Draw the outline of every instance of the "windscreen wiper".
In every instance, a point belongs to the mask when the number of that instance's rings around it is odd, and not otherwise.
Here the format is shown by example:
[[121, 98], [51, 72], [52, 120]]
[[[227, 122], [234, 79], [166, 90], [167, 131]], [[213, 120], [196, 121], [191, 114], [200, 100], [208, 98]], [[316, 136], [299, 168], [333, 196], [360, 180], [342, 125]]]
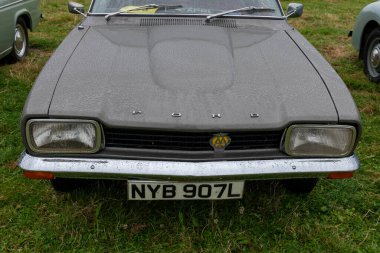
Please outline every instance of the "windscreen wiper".
[[165, 10], [182, 8], [184, 6], [180, 5], [176, 5], [158, 4], [148, 4], [146, 5], [139, 6], [123, 11], [121, 10], [117, 12], [111, 13], [105, 16], [106, 21], [109, 21], [111, 17], [121, 14], [126, 13], [128, 13], [132, 11], [144, 10], [153, 9], [163, 9]]
[[247, 7], [240, 8], [238, 9], [230, 10], [222, 12], [207, 16], [206, 19], [206, 23], [211, 22], [211, 20], [217, 17], [223, 16], [231, 13], [238, 12], [275, 12], [275, 9], [262, 7], [249, 6]]

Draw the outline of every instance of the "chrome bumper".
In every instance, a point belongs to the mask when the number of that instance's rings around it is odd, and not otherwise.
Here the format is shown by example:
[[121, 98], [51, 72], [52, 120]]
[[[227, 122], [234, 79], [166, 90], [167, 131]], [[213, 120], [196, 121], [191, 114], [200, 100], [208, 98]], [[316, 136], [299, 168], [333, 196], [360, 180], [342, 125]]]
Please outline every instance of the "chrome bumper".
[[26, 171], [47, 172], [52, 172], [56, 177], [79, 178], [110, 179], [146, 179], [169, 180], [186, 180], [190, 179], [195, 180], [212, 179], [216, 180], [227, 179], [243, 179], [247, 180], [316, 177], [324, 177], [333, 172], [351, 172], [356, 171], [359, 167], [359, 161], [355, 155], [346, 158], [304, 159], [287, 159], [265, 160], [235, 161], [194, 162], [132, 160], [104, 159], [53, 158], [35, 157], [23, 152], [20, 158], [19, 167]]

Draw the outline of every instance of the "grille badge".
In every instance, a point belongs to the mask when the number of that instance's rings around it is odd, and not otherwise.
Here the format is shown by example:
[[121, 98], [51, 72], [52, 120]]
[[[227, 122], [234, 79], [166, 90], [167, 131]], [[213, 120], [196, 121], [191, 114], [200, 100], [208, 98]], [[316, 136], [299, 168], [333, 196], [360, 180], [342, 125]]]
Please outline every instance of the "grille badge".
[[223, 152], [226, 148], [231, 142], [231, 138], [227, 135], [229, 134], [220, 133], [219, 134], [215, 134], [210, 140], [210, 144], [214, 149], [214, 151], [218, 153]]

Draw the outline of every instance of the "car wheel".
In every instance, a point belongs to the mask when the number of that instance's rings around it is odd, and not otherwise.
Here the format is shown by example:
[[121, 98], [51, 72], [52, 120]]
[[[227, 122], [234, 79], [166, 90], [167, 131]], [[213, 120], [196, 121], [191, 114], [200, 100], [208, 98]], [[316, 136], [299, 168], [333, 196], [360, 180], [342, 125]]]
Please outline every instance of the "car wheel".
[[380, 28], [375, 28], [369, 35], [367, 40], [365, 44], [364, 53], [364, 71], [365, 73], [371, 81], [376, 83], [380, 83]]
[[28, 32], [27, 27], [25, 22], [22, 18], [18, 18], [17, 21], [15, 29], [14, 39], [13, 46], [12, 50], [9, 56], [12, 62], [13, 61], [20, 61], [24, 59], [28, 52], [29, 44]]
[[85, 184], [86, 180], [80, 179], [76, 179], [60, 178], [56, 178], [50, 181], [54, 190], [60, 192], [71, 192], [79, 188]]
[[283, 180], [282, 183], [285, 188], [289, 191], [294, 193], [305, 194], [310, 193], [315, 187], [318, 181], [318, 179], [316, 178], [308, 178], [306, 179], [293, 179]]

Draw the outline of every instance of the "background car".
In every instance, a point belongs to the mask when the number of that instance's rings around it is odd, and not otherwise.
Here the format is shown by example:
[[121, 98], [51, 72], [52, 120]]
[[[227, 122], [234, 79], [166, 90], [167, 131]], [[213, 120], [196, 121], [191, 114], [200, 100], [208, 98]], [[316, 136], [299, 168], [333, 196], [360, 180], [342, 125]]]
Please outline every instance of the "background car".
[[364, 71], [370, 80], [376, 83], [380, 83], [380, 1], [377, 1], [368, 5], [362, 10], [357, 18], [356, 23], [354, 29], [352, 33], [352, 43], [355, 48], [359, 51], [359, 58], [363, 60], [364, 64]]
[[14, 61], [22, 60], [27, 55], [29, 44], [28, 29], [33, 30], [37, 25], [41, 17], [41, 13], [39, 8], [40, 0], [25, 0], [21, 1], [17, 0], [0, 0], [0, 59], [8, 55], [10, 59]]

